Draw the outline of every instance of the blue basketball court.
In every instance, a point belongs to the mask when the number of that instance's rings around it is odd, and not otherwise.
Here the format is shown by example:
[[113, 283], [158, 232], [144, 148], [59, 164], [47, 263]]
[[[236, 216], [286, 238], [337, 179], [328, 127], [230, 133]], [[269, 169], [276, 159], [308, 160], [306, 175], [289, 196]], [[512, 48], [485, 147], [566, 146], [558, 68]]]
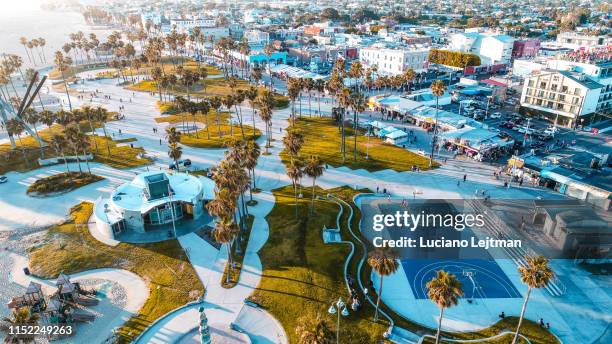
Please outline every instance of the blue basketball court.
[[438, 270], [444, 270], [455, 275], [463, 283], [464, 298], [469, 299], [500, 298], [521, 298], [522, 296], [497, 263], [492, 259], [467, 259], [455, 260], [433, 259], [404, 259], [401, 262], [414, 295], [415, 299], [427, 299], [427, 294], [426, 283], [432, 279]]

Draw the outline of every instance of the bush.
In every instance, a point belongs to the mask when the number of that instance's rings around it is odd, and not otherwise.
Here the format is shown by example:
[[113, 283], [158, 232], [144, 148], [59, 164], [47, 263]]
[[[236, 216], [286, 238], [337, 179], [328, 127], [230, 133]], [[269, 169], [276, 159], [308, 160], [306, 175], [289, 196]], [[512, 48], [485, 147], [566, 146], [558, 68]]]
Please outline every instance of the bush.
[[28, 187], [27, 192], [29, 194], [35, 194], [42, 195], [46, 194], [73, 190], [80, 187], [93, 183], [103, 179], [103, 177], [89, 173], [73, 172], [65, 172], [43, 178], [37, 180]]

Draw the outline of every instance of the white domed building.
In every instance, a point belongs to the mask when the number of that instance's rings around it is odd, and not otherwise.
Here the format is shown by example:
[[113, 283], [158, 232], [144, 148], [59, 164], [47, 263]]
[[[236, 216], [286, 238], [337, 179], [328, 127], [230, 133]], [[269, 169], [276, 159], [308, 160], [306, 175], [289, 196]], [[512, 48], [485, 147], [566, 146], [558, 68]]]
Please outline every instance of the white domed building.
[[214, 198], [215, 183], [209, 178], [182, 173], [175, 173], [171, 174], [161, 171], [150, 171], [139, 175], [132, 181], [122, 185], [112, 192], [109, 199], [98, 199], [95, 204], [94, 212], [96, 232], [94, 236], [112, 240], [131, 242], [154, 242], [168, 239], [175, 234], [179, 236], [202, 228], [213, 221], [205, 207], [206, 203]]

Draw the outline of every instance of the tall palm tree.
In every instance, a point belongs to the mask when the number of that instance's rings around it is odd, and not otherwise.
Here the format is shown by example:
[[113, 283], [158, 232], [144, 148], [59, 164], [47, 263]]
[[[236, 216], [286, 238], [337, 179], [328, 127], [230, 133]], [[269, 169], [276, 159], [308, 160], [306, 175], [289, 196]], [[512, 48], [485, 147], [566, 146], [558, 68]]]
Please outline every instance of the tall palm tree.
[[334, 337], [333, 332], [328, 323], [318, 312], [316, 315], [305, 315], [298, 319], [298, 324], [295, 330], [298, 340], [300, 344], [332, 344], [334, 341]]
[[340, 115], [341, 135], [341, 149], [343, 156], [343, 164], [346, 160], [346, 143], [345, 136], [346, 138], [345, 127], [345, 117], [346, 113], [351, 105], [352, 97], [349, 88], [343, 88], [339, 94], [338, 92], [338, 99], [339, 105], [343, 108]]
[[384, 248], [378, 248], [368, 254], [367, 261], [369, 265], [378, 275], [380, 280], [377, 300], [376, 305], [376, 309], [374, 317], [374, 321], [378, 321], [379, 306], [383, 289], [383, 278], [396, 272], [399, 267], [398, 257], [396, 253], [385, 246]]
[[273, 86], [273, 80], [271, 68], [271, 57], [275, 50], [274, 46], [270, 43], [265, 46], [264, 50], [264, 54], [265, 54], [267, 58], [267, 62], [269, 77], [270, 77], [269, 84], [270, 90], [272, 90]]
[[305, 174], [313, 179], [312, 188], [311, 208], [311, 212], [314, 213], [314, 205], [315, 195], [316, 179], [322, 175], [324, 171], [324, 166], [322, 160], [317, 156], [312, 155], [306, 159], [303, 170]]
[[179, 171], [179, 167], [178, 160], [181, 158], [182, 154], [182, 147], [179, 146], [177, 142], [172, 142], [168, 144], [169, 149], [168, 154], [170, 158], [174, 161], [177, 172]]
[[439, 104], [439, 97], [443, 95], [446, 90], [446, 86], [443, 81], [439, 80], [435, 80], [431, 85], [431, 89], [432, 93], [436, 96], [436, 111], [434, 127], [434, 131], [432, 140], [432, 144], [429, 165], [431, 168], [433, 164], [433, 158], [435, 146], [437, 142], [437, 134], [439, 126], [438, 122]]
[[410, 87], [415, 79], [416, 79], [417, 74], [416, 73], [412, 68], [408, 68], [402, 75], [404, 83], [408, 86], [408, 90], [410, 90]]
[[295, 214], [296, 220], [298, 217], [298, 192], [297, 192], [299, 181], [303, 175], [302, 166], [302, 162], [298, 159], [290, 161], [287, 167], [287, 175], [291, 181], [294, 189], [295, 203]]
[[321, 95], [325, 90], [325, 81], [322, 79], [318, 79], [314, 81], [314, 88], [317, 92], [318, 108], [319, 117], [323, 116], [322, 115], [321, 110]]
[[68, 70], [69, 67], [72, 63], [72, 59], [67, 56], [65, 58], [61, 51], [56, 51], [54, 61], [56, 68], [60, 71], [68, 101], [69, 105], [69, 110], [72, 111], [71, 101], [68, 89], [64, 72]]
[[233, 263], [233, 259], [232, 255], [231, 246], [233, 242], [239, 234], [240, 232], [233, 222], [217, 221], [215, 227], [213, 234], [215, 241], [226, 246], [228, 257], [228, 271], [226, 277], [226, 283], [230, 283], [230, 278], [232, 270]]
[[25, 148], [21, 140], [21, 136], [25, 130], [24, 124], [19, 119], [13, 118], [6, 121], [5, 125], [8, 135], [13, 137], [17, 136], [19, 143], [20, 148], [22, 152], [25, 163], [27, 164], [29, 163], [25, 152]]
[[265, 122], [266, 126], [266, 153], [268, 153], [268, 148], [271, 147], [271, 140], [272, 132], [271, 134], [272, 112], [274, 107], [275, 101], [272, 92], [266, 89], [263, 89], [258, 96], [257, 103], [259, 107], [259, 114], [261, 119]]
[[291, 101], [292, 110], [291, 112], [292, 124], [295, 125], [296, 112], [295, 106], [295, 102], [297, 98], [299, 95], [300, 89], [300, 85], [297, 78], [290, 78], [287, 82], [287, 94], [289, 98]]
[[20, 37], [19, 40], [20, 44], [23, 45], [25, 51], [29, 61], [32, 62], [32, 58], [31, 58], [27, 48], [27, 45], [28, 41], [26, 37]]
[[457, 304], [459, 297], [463, 296], [462, 283], [457, 279], [455, 275], [449, 273], [443, 270], [436, 271], [436, 276], [431, 279], [426, 285], [428, 292], [428, 298], [439, 307], [440, 311], [436, 336], [436, 344], [439, 344], [444, 309], [448, 308]]
[[253, 86], [250, 86], [245, 92], [246, 99], [248, 99], [252, 110], [252, 116], [253, 136], [253, 140], [257, 139], [256, 138], [255, 112], [256, 100], [258, 93], [257, 87]]
[[516, 344], [518, 340], [520, 329], [524, 316], [531, 292], [533, 288], [542, 288], [547, 286], [554, 277], [554, 273], [549, 266], [549, 260], [542, 256], [530, 257], [532, 256], [526, 256], [527, 265], [519, 266], [518, 269], [521, 277], [521, 281], [529, 287], [525, 296], [525, 297], [515, 335], [512, 343]]
[[286, 135], [283, 138], [283, 144], [285, 148], [289, 153], [292, 161], [296, 159], [299, 155], [299, 153], [304, 143], [304, 138], [300, 131], [296, 129], [290, 129], [286, 131]]
[[64, 131], [65, 138], [66, 136], [67, 143], [72, 149], [77, 161], [79, 172], [82, 173], [81, 162], [80, 163], [79, 150], [80, 146], [79, 146], [81, 138], [82, 133], [80, 132], [76, 123], [70, 123]]
[[37, 141], [39, 145], [40, 149], [41, 158], [43, 158], [43, 144], [40, 139], [40, 137], [37, 130], [37, 126], [36, 126], [40, 121], [40, 117], [38, 113], [32, 108], [27, 108], [24, 112], [22, 116], [22, 119], [27, 123], [34, 128], [35, 134], [38, 139]]
[[[210, 141], [210, 135], [209, 124], [208, 115], [211, 107], [209, 102], [207, 101], [201, 101], [197, 103], [196, 102], [196, 107], [199, 112], [204, 115], [207, 134], [207, 137]], [[195, 121], [194, 124], [195, 126]], [[197, 135], [197, 130], [196, 133]]]
[[99, 153], [96, 132], [93, 125], [95, 113], [95, 109], [92, 108], [86, 105], [81, 108], [81, 112], [83, 116], [88, 122], [92, 136], [92, 140], [94, 144], [96, 154], [98, 154]]
[[89, 174], [91, 174], [89, 163], [88, 153], [91, 147], [91, 145], [89, 140], [86, 135], [82, 134], [76, 138], [75, 147], [76, 145], [77, 149], [84, 155], [84, 157], [87, 169]]
[[70, 171], [69, 166], [65, 156], [65, 149], [67, 145], [67, 141], [65, 137], [62, 135], [53, 135], [51, 139], [51, 146], [56, 153], [61, 156], [64, 162], [66, 169], [66, 170], [69, 174]]
[[257, 166], [259, 155], [260, 157], [261, 151], [260, 147], [254, 140], [250, 140], [246, 142], [245, 146], [244, 167], [248, 170], [251, 177], [252, 184], [252, 188], [249, 188], [250, 192], [250, 198], [252, 202], [252, 189], [256, 189], [255, 174], [255, 167]]
[[95, 122], [100, 123], [102, 127], [105, 140], [104, 140], [106, 144], [108, 157], [110, 158], [111, 154], [110, 145], [110, 139], [107, 134], [106, 128], [105, 126], [108, 121], [108, 112], [105, 108], [99, 107], [98, 107], [93, 110], [93, 114], [92, 116]]
[[354, 146], [354, 160], [356, 163], [357, 155], [357, 146], [358, 126], [359, 114], [365, 111], [366, 107], [366, 100], [364, 96], [361, 92], [357, 92], [353, 97], [351, 102], [351, 106], [353, 110], [354, 114], [353, 124]]

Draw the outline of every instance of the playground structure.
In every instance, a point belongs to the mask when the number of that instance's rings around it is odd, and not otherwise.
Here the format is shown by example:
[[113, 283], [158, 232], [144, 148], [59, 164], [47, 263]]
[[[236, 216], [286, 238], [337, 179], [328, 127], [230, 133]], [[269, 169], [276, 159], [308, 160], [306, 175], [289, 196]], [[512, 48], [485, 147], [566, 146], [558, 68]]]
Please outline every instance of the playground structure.
[[[87, 307], [98, 305], [99, 300], [95, 297], [97, 293], [95, 290], [85, 289], [77, 282], [71, 282], [69, 276], [61, 273], [55, 283], [56, 290], [48, 296], [45, 295], [41, 284], [34, 282], [30, 282], [24, 295], [15, 297], [7, 304], [8, 308], [14, 311], [25, 307], [29, 309], [31, 313], [39, 314], [41, 322], [48, 325], [75, 325], [76, 323], [91, 322], [95, 320], [95, 316], [86, 310]], [[76, 327], [73, 326], [72, 336], [76, 331]], [[56, 339], [60, 337], [55, 337], [49, 339]]]

